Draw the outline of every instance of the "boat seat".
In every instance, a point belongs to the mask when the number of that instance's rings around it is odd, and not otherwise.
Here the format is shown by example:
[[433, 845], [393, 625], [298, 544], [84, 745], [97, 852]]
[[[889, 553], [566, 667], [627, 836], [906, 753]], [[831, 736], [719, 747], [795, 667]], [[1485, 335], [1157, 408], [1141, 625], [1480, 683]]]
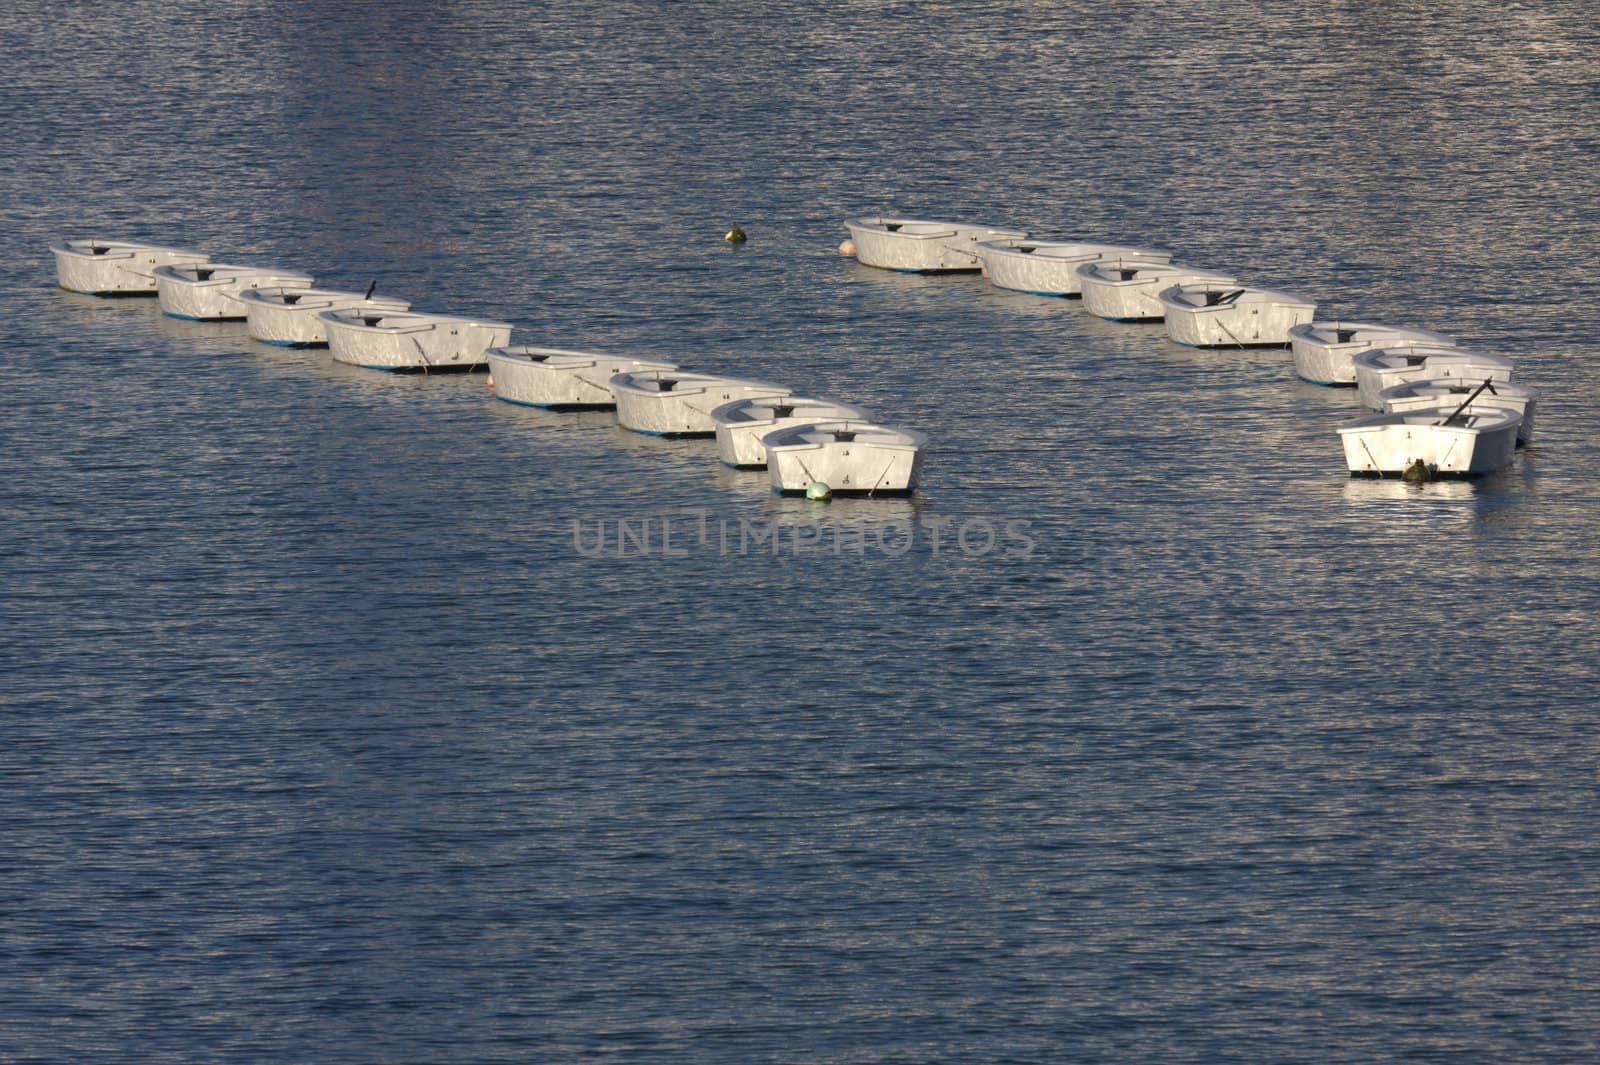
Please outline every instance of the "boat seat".
[[195, 269], [195, 276], [197, 281], [207, 281], [212, 279], [215, 271], [208, 269]]
[[1356, 337], [1357, 330], [1335, 329], [1336, 342], [1341, 343], [1346, 343], [1350, 342]]
[[885, 226], [886, 231], [893, 233], [898, 232], [901, 228], [901, 224], [897, 223], [886, 223]]
[[285, 294], [282, 298], [285, 305], [292, 306], [298, 304], [302, 297], [298, 294]]
[[792, 417], [795, 409], [793, 405], [775, 405], [770, 408], [774, 418], [787, 418]]

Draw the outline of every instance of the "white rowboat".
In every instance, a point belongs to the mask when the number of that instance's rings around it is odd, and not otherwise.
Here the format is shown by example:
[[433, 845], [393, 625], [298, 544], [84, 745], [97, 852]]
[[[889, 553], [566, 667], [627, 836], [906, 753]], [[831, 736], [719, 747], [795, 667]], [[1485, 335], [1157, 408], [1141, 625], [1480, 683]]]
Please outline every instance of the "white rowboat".
[[240, 298], [242, 291], [267, 287], [308, 287], [315, 281], [311, 275], [279, 269], [211, 263], [184, 263], [158, 266], [153, 270], [162, 311], [171, 317], [189, 320], [208, 320], [247, 319], [247, 308]]
[[729, 467], [754, 469], [767, 467], [767, 454], [762, 440], [774, 431], [795, 426], [837, 420], [858, 420], [865, 423], [872, 421], [872, 415], [863, 408], [831, 401], [790, 395], [775, 397], [758, 397], [734, 401], [715, 408], [711, 415], [715, 423], [719, 458]]
[[1289, 339], [1297, 375], [1308, 382], [1333, 386], [1355, 386], [1356, 380], [1353, 356], [1363, 351], [1378, 347], [1400, 344], [1424, 344], [1436, 347], [1455, 347], [1455, 340], [1444, 334], [1422, 329], [1392, 327], [1369, 323], [1333, 321], [1312, 321], [1290, 327]]
[[626, 356], [523, 345], [491, 348], [486, 354], [495, 397], [510, 403], [557, 410], [614, 409], [617, 403], [610, 382], [617, 374], [677, 370], [676, 363]]
[[1026, 232], [968, 224], [893, 218], [873, 217], [849, 220], [844, 224], [851, 234], [857, 261], [864, 265], [907, 272], [932, 273], [979, 272], [983, 266], [975, 247], [981, 241], [1026, 237]]
[[402, 311], [409, 310], [410, 302], [395, 298], [368, 296], [361, 293], [300, 287], [269, 287], [242, 290], [237, 297], [245, 310], [248, 332], [255, 339], [265, 343], [289, 347], [327, 346], [328, 342], [327, 330], [319, 315], [324, 310]]
[[618, 421], [623, 428], [644, 434], [674, 437], [714, 436], [717, 430], [711, 411], [722, 405], [739, 399], [789, 395], [790, 388], [765, 382], [678, 371], [621, 372], [612, 378], [610, 384], [615, 397]]
[[208, 260], [206, 253], [142, 243], [88, 239], [69, 239], [49, 245], [56, 262], [59, 286], [66, 290], [100, 296], [157, 295], [157, 286], [154, 273], [155, 267], [182, 263], [202, 263]]
[[1352, 475], [1379, 476], [1405, 475], [1418, 463], [1428, 477], [1448, 476], [1467, 477], [1488, 473], [1512, 463], [1520, 415], [1502, 407], [1459, 405], [1375, 414], [1348, 423], [1339, 429], [1348, 468]]
[[1476, 407], [1503, 407], [1517, 412], [1521, 418], [1516, 440], [1519, 446], [1526, 446], [1532, 442], [1535, 412], [1539, 393], [1534, 389], [1507, 381], [1491, 382], [1488, 387], [1478, 391], [1479, 383], [1469, 378], [1438, 378], [1409, 381], [1383, 389], [1378, 396], [1384, 412], [1394, 412], [1458, 404], [1477, 392], [1472, 404]]
[[403, 311], [376, 312], [350, 308], [319, 312], [334, 361], [376, 370], [404, 373], [466, 372], [484, 365], [488, 348], [506, 345], [513, 325], [504, 322]]
[[1204, 283], [1235, 284], [1237, 280], [1230, 275], [1177, 263], [1157, 263], [1116, 259], [1108, 259], [1081, 264], [1077, 269], [1085, 309], [1101, 318], [1123, 322], [1152, 322], [1164, 320], [1166, 311], [1158, 296], [1161, 291], [1174, 285]]
[[763, 441], [767, 451], [770, 482], [775, 492], [786, 494], [805, 493], [812, 484], [826, 484], [834, 495], [848, 494], [867, 495], [906, 494], [917, 488], [927, 438], [919, 433], [865, 423], [841, 420], [794, 427], [773, 432]]
[[1205, 348], [1236, 347], [1283, 347], [1289, 345], [1289, 328], [1312, 320], [1316, 304], [1301, 297], [1282, 292], [1213, 282], [1176, 284], [1161, 291], [1157, 296], [1164, 308], [1169, 340], [1192, 347]]
[[1043, 242], [1017, 237], [976, 243], [975, 250], [992, 285], [998, 288], [1040, 295], [1073, 298], [1081, 296], [1081, 283], [1076, 269], [1083, 263], [1115, 258], [1167, 264], [1171, 258], [1170, 252], [1155, 248], [1071, 242]]
[[1359, 399], [1363, 406], [1376, 410], [1383, 406], [1379, 394], [1385, 389], [1408, 381], [1441, 378], [1467, 379], [1477, 382], [1487, 379], [1498, 382], [1512, 380], [1513, 361], [1499, 356], [1457, 348], [1426, 345], [1399, 345], [1366, 350], [1353, 356]]

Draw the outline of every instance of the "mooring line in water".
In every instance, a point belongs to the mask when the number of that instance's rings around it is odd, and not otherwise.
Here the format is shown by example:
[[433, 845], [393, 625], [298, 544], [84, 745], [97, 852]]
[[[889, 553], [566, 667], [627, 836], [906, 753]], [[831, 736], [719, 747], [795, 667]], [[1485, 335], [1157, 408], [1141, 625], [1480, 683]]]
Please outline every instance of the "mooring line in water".
[[889, 462], [868, 491], [869, 498], [875, 492], [878, 486], [893, 466], [895, 461], [892, 456]]
[[1235, 344], [1238, 348], [1239, 347], [1242, 351], [1245, 347], [1226, 326], [1219, 318], [1215, 323]]
[[973, 259], [981, 262], [981, 256], [974, 252], [959, 247], [941, 244], [940, 247], [945, 250], [968, 256]]
[[429, 370], [432, 365], [427, 356], [425, 350], [418, 339], [413, 334], [410, 338], [417, 349], [422, 360], [424, 369], [423, 371], [425, 376], [429, 374]]
[[1368, 455], [1375, 471], [1381, 475], [1383, 471], [1380, 465], [1371, 451], [1364, 439], [1360, 439], [1361, 445]]

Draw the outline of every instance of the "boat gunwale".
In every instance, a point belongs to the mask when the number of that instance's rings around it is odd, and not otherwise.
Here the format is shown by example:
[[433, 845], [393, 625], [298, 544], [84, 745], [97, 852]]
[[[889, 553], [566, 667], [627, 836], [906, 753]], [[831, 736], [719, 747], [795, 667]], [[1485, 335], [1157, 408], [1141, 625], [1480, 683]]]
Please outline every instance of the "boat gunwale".
[[[419, 319], [419, 324], [404, 326], [385, 326], [381, 324], [368, 324], [363, 321], [352, 321], [345, 315], [359, 308], [337, 308], [318, 312], [318, 316], [328, 322], [346, 328], [377, 332], [399, 334], [428, 331], [450, 323], [468, 326], [477, 326], [493, 329], [515, 329], [514, 324], [500, 321], [433, 314], [426, 312], [404, 311], [386, 312], [375, 317], [394, 318], [403, 317]], [[357, 314], [358, 318], [373, 316]]]
[[[813, 440], [805, 438], [807, 434], [818, 433], [849, 432], [857, 434], [869, 433], [875, 436], [851, 441], [877, 449], [915, 452], [925, 447], [928, 441], [927, 436], [917, 431], [886, 426], [880, 423], [854, 424], [852, 419], [833, 419], [820, 422], [781, 428], [762, 440], [768, 450], [803, 449], [816, 449], [843, 442], [829, 439]], [[797, 438], [790, 442], [778, 441], [774, 443], [772, 438], [792, 435]], [[884, 440], [881, 436], [901, 437], [899, 440]]]

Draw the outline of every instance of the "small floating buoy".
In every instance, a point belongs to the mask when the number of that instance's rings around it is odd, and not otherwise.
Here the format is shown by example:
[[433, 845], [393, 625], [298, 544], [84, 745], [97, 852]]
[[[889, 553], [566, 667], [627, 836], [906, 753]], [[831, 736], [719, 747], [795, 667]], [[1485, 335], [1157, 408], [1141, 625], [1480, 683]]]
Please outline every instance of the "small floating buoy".
[[747, 237], [743, 230], [735, 223], [726, 234], [723, 239], [727, 242], [735, 244], [743, 243], [747, 241]]
[[806, 499], [817, 501], [831, 501], [832, 492], [831, 487], [823, 482], [811, 482], [806, 489]]
[[494, 383], [493, 379], [492, 374], [487, 376], [487, 386], [488, 390], [493, 391], [494, 387]]
[[1433, 468], [1419, 458], [1411, 461], [1403, 470], [1402, 479], [1409, 483], [1427, 483], [1433, 479]]
[[838, 246], [838, 251], [841, 256], [852, 257], [856, 257], [856, 247], [854, 241], [850, 239], [847, 239]]

